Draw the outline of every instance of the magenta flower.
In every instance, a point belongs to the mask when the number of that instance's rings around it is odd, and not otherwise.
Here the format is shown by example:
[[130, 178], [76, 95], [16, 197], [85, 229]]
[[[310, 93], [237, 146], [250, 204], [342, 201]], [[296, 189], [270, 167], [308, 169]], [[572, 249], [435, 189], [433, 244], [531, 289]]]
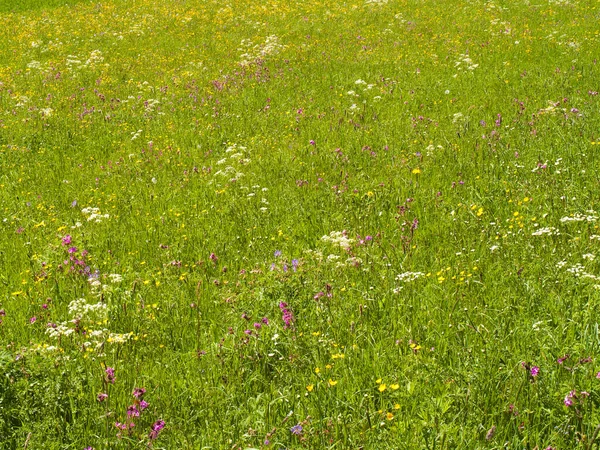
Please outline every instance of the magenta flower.
[[29, 319], [30, 324], [34, 324], [37, 320], [37, 317], [34, 316]]
[[127, 409], [127, 416], [130, 417], [139, 417], [140, 413], [136, 406], [134, 405], [130, 405]]
[[149, 405], [145, 400], [141, 400], [139, 405], [142, 411], [146, 409]]
[[538, 375], [539, 371], [540, 370], [538, 366], [534, 366], [530, 368], [530, 373], [532, 377], [536, 377]]
[[73, 246], [68, 249], [68, 253], [72, 254], [77, 252], [78, 248]]
[[64, 245], [68, 245], [70, 244], [72, 240], [71, 235], [67, 235], [62, 238], [62, 244]]
[[106, 381], [109, 383], [114, 384], [116, 379], [115, 374], [114, 368], [108, 367], [107, 367], [105, 371], [106, 375]]
[[292, 313], [287, 308], [287, 304], [284, 302], [279, 302], [279, 307], [282, 312], [282, 319], [284, 322], [284, 329], [287, 329], [291, 327], [294, 321], [294, 318]]
[[108, 397], [109, 396], [105, 393], [99, 393], [97, 396], [97, 401], [101, 403], [105, 401]]
[[147, 391], [143, 388], [135, 388], [133, 392], [133, 396], [139, 400], [141, 399], [146, 392]]
[[149, 435], [150, 440], [156, 440], [160, 432], [165, 426], [165, 422], [161, 420], [157, 420], [151, 427], [152, 430]]

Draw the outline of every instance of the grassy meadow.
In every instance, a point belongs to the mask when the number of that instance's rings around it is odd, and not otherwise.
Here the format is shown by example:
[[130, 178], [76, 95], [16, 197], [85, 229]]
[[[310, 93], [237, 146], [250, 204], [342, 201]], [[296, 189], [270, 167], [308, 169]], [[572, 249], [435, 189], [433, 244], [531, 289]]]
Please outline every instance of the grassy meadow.
[[585, 449], [600, 448], [600, 96], [600, 2], [593, 0], [356, 0], [333, 2], [314, 0], [3, 0], [0, 4], [0, 449], [41, 449]]

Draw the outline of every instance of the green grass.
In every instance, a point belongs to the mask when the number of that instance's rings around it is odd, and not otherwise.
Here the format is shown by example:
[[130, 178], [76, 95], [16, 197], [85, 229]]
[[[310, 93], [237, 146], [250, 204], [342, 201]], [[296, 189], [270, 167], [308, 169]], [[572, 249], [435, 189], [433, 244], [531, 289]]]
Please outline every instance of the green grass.
[[[594, 431], [600, 423], [599, 304], [598, 157], [600, 138], [597, 3], [578, 1], [425, 1], [352, 2], [162, 1], [44, 2], [4, 1], [0, 7], [0, 374], [0, 449], [164, 448], [169, 449], [336, 448], [393, 449], [595, 448]], [[145, 410], [131, 392], [144, 387]], [[165, 425], [155, 437], [149, 433], [161, 420]], [[123, 432], [114, 423], [136, 426]], [[130, 405], [141, 414], [127, 418]]]

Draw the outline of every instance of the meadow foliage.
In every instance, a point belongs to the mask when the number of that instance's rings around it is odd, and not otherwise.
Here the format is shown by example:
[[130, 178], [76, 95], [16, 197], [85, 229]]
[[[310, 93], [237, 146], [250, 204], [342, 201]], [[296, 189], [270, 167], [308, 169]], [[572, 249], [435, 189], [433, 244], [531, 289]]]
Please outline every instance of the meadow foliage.
[[600, 345], [599, 184], [600, 116], [598, 63], [600, 3], [589, 0], [353, 0], [340, 2], [264, 0], [4, 0], [0, 6], [0, 449], [296, 449], [595, 448], [600, 422]]

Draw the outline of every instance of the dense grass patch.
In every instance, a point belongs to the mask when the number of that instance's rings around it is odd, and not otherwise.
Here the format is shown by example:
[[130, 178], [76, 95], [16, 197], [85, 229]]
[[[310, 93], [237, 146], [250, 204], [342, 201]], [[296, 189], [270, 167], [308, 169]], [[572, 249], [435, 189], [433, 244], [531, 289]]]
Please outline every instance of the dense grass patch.
[[600, 387], [598, 307], [600, 299], [598, 170], [600, 139], [597, 3], [573, 0], [320, 2], [155, 0], [74, 2], [43, 1], [0, 4], [0, 401], [0, 449], [171, 448], [331, 448], [595, 448]]

